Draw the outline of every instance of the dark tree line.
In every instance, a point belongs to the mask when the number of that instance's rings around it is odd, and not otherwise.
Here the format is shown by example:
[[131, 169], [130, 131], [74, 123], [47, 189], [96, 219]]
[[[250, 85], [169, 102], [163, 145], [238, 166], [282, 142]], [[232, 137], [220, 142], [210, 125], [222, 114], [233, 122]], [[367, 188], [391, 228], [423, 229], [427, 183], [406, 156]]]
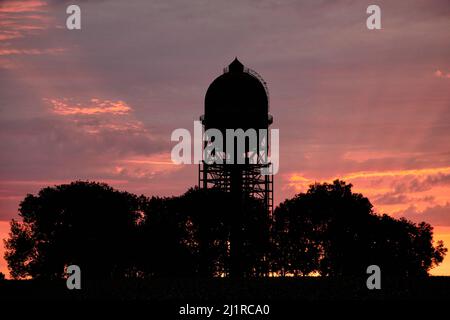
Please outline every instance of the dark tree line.
[[[213, 190], [190, 189], [183, 196], [162, 198], [156, 197], [149, 198], [115, 190], [105, 184], [79, 181], [64, 185], [44, 188], [36, 195], [27, 195], [19, 207], [21, 221], [11, 221], [10, 237], [5, 241], [6, 251], [5, 256], [12, 278], [63, 278], [66, 266], [73, 264], [80, 265], [84, 277], [94, 279], [160, 277], [206, 277], [230, 275], [230, 270], [239, 270], [239, 275], [247, 277], [275, 274], [297, 276], [315, 274], [327, 276], [356, 275], [364, 273], [368, 265], [378, 264], [385, 273], [398, 276], [425, 276], [432, 267], [442, 262], [446, 252], [442, 242], [433, 243], [432, 227], [426, 223], [415, 224], [409, 221], [375, 214], [368, 199], [351, 191], [351, 185], [341, 181], [312, 185], [308, 191], [284, 202], [275, 209], [271, 220], [258, 200], [244, 197], [238, 211], [229, 194]], [[240, 223], [238, 232], [231, 230], [238, 214]], [[240, 252], [238, 259], [231, 258], [232, 252]]]

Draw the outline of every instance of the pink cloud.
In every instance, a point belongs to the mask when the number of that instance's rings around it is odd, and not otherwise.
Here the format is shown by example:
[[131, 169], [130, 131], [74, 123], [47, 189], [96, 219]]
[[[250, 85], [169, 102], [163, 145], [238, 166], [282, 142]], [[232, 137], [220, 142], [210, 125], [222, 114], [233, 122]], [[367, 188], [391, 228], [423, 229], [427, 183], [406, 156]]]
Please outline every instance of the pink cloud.
[[0, 31], [0, 41], [8, 40], [16, 38], [22, 37], [21, 33], [17, 31], [5, 30], [4, 31]]
[[21, 55], [34, 55], [53, 54], [59, 54], [65, 51], [65, 49], [63, 48], [50, 48], [46, 49], [0, 49], [0, 56]]
[[441, 78], [450, 78], [450, 73], [447, 73], [442, 71], [438, 69], [438, 70], [435, 71], [434, 74], [436, 77]]
[[134, 157], [118, 160], [115, 166], [111, 169], [111, 173], [120, 177], [136, 179], [143, 179], [152, 178], [157, 175], [173, 173], [182, 169], [182, 166], [177, 165], [172, 162], [170, 153], [161, 153], [145, 157]]
[[45, 1], [33, 0], [18, 1], [12, 0], [5, 0], [0, 8], [0, 13], [17, 13], [30, 12], [43, 11], [47, 4]]
[[47, 29], [50, 23], [50, 17], [46, 15], [47, 3], [43, 1], [35, 1], [31, 0], [21, 1], [11, 1], [5, 0], [0, 7], [0, 41], [10, 40], [23, 37], [34, 31]]
[[395, 216], [402, 216], [406, 218], [416, 222], [421, 221], [426, 221], [430, 223], [434, 226], [450, 226], [450, 203], [448, 202], [444, 204], [428, 207], [422, 210], [418, 209], [414, 204], [410, 206], [405, 210], [395, 213]]

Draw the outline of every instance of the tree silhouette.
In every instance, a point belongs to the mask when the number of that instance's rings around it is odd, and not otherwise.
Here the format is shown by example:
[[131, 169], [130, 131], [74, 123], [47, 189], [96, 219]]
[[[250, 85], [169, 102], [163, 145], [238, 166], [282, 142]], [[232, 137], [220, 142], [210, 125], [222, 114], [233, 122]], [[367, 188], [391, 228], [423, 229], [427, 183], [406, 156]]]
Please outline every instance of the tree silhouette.
[[432, 226], [425, 222], [415, 224], [403, 218], [399, 219], [395, 219], [387, 215], [382, 216], [376, 216], [371, 226], [368, 239], [370, 245], [367, 258], [369, 264], [378, 264], [385, 273], [403, 277], [410, 276], [410, 277], [425, 276], [430, 269], [442, 262], [447, 250], [444, 246], [442, 240], [433, 245], [433, 230]]
[[[261, 202], [250, 197], [242, 196], [237, 204], [232, 194], [216, 190], [204, 190], [196, 189], [185, 194], [184, 206], [188, 212], [194, 228], [194, 241], [199, 246], [198, 256], [200, 260], [200, 275], [233, 275], [243, 277], [260, 276], [267, 273], [268, 269], [265, 260], [269, 243], [269, 221]], [[239, 224], [235, 226], [237, 220]]]
[[189, 226], [187, 217], [177, 210], [179, 201], [178, 197], [163, 198], [153, 197], [144, 201], [142, 222], [137, 229], [139, 241], [139, 248], [138, 267], [142, 272], [144, 277], [153, 276], [165, 277], [176, 276], [187, 276], [195, 273], [195, 266], [193, 262], [193, 255], [190, 249], [189, 238]]
[[68, 184], [45, 188], [41, 190], [37, 196], [29, 195], [21, 202], [19, 210], [22, 221], [11, 221], [10, 238], [5, 241], [6, 250], [5, 257], [13, 278], [22, 278], [26, 277], [56, 279], [62, 277], [66, 266], [73, 264], [79, 265], [85, 278], [100, 278], [120, 276], [126, 276], [129, 270], [133, 244], [135, 223], [138, 217], [140, 203], [139, 198], [134, 195], [124, 192], [119, 192], [104, 184], [78, 181]]
[[42, 189], [36, 196], [28, 194], [19, 206], [21, 221], [11, 221], [10, 238], [5, 241], [6, 250], [5, 258], [13, 278], [33, 278], [58, 279], [63, 277], [65, 268], [72, 264], [80, 265], [84, 279], [108, 279], [126, 277], [202, 277], [225, 276], [257, 277], [269, 275], [269, 271], [281, 275], [303, 276], [317, 273], [324, 276], [352, 276], [365, 274], [367, 266], [374, 264], [380, 266], [384, 274], [413, 277], [426, 275], [431, 268], [441, 263], [447, 251], [442, 242], [433, 243], [433, 228], [425, 222], [416, 224], [409, 221], [375, 213], [369, 200], [360, 194], [352, 192], [352, 185], [336, 179], [332, 184], [313, 184], [309, 190], [281, 203], [275, 210], [271, 221], [261, 202], [244, 195], [238, 199], [229, 193], [212, 189], [191, 189], [181, 196], [161, 198], [157, 197], [148, 198], [114, 190], [105, 184], [81, 181]]
[[360, 194], [351, 192], [352, 185], [336, 179], [332, 184], [325, 183], [312, 185], [308, 191], [284, 202], [275, 210], [272, 237], [275, 248], [273, 259], [273, 270], [281, 274], [306, 275], [316, 272], [326, 276], [360, 275], [365, 273], [367, 266], [374, 264], [379, 265], [385, 274], [404, 276], [417, 276], [426, 275], [430, 269], [441, 262], [446, 252], [442, 242], [433, 247], [432, 227], [424, 222], [417, 225], [404, 219], [397, 220], [386, 215], [380, 216], [375, 214], [369, 200]]
[[[150, 253], [141, 257], [141, 265], [146, 275], [155, 276], [194, 276], [206, 277], [227, 275], [230, 271], [230, 252], [231, 240], [230, 236], [233, 213], [236, 209], [229, 193], [216, 190], [189, 189], [183, 196], [167, 198], [150, 198], [143, 210], [144, 214], [144, 221], [140, 226], [141, 251]], [[267, 273], [267, 268], [264, 264], [264, 257], [267, 253], [269, 241], [269, 228], [268, 219], [262, 215], [262, 205], [256, 200], [249, 198], [244, 201], [241, 229], [242, 235], [240, 239], [243, 254], [239, 258], [244, 277]]]

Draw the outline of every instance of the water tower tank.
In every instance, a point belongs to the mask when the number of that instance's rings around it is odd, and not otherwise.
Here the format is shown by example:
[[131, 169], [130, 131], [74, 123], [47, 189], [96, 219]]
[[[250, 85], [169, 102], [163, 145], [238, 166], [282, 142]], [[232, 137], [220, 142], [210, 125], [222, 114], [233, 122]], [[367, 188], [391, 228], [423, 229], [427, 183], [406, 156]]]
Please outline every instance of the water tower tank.
[[246, 130], [250, 128], [259, 129], [267, 129], [272, 121], [269, 111], [269, 99], [267, 87], [263, 79], [254, 71], [247, 68], [236, 58], [224, 71], [224, 73], [215, 79], [208, 88], [205, 98], [205, 112], [202, 118], [205, 129], [214, 128], [222, 130], [227, 129], [235, 129], [240, 128]]

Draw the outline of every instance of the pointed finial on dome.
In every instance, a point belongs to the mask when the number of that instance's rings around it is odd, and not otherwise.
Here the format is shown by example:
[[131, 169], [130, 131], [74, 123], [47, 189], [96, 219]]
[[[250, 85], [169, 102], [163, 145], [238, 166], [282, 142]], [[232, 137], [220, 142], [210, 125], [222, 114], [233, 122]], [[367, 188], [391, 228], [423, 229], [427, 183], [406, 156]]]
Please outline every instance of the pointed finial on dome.
[[235, 57], [235, 58], [231, 64], [229, 66], [229, 71], [232, 72], [243, 72], [244, 70], [244, 65], [239, 61], [237, 57]]

